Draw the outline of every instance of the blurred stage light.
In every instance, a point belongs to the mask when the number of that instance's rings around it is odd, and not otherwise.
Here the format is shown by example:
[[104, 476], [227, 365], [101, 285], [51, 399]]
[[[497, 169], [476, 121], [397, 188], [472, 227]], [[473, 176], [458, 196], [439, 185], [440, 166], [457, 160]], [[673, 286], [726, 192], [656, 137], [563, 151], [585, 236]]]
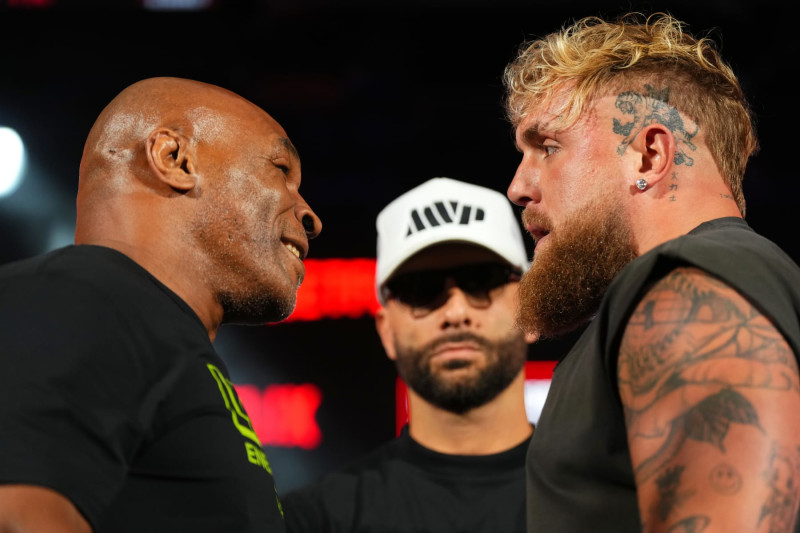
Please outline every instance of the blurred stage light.
[[8, 0], [7, 6], [10, 8], [31, 9], [42, 9], [54, 7], [55, 0]]
[[214, 3], [213, 0], [142, 0], [141, 6], [146, 10], [157, 11], [203, 11], [211, 9]]
[[24, 144], [21, 138], [15, 130], [7, 127], [0, 127], [0, 198], [12, 194], [18, 187], [23, 179], [26, 163]]
[[234, 385], [240, 401], [246, 410], [253, 428], [263, 446], [296, 447], [307, 449], [315, 449], [322, 443], [322, 434], [316, 420], [316, 412], [322, 402], [322, 391], [315, 384], [306, 383], [302, 384], [274, 384], [261, 389], [253, 385], [245, 384]]
[[331, 258], [327, 259], [305, 259], [305, 278], [297, 293], [297, 302], [294, 311], [284, 322], [303, 321], [312, 321], [324, 319], [357, 318], [364, 316], [374, 315], [380, 306], [375, 289], [375, 258]]

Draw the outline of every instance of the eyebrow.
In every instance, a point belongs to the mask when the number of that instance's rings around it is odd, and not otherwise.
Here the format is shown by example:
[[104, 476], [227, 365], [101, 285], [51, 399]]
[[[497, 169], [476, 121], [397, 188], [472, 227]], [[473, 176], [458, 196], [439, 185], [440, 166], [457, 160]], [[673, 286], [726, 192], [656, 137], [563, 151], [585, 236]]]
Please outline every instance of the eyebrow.
[[[520, 136], [524, 142], [530, 145], [534, 145], [536, 139], [540, 134], [541, 124], [537, 122], [531, 125], [522, 132]], [[521, 152], [522, 150], [520, 146], [515, 137], [514, 145], [517, 150]]]
[[283, 146], [285, 148], [291, 153], [294, 158], [298, 160], [300, 159], [299, 152], [289, 139], [285, 137], [280, 137], [279, 141]]

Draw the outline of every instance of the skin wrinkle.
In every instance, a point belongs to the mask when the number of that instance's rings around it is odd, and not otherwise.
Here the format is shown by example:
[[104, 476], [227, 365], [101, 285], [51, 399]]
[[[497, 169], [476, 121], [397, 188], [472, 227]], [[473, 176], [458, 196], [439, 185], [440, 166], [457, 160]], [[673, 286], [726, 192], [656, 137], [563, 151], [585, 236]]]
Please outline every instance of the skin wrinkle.
[[[93, 149], [96, 154], [118, 164], [129, 164], [135, 161], [139, 147], [133, 140], [143, 138], [149, 131], [155, 127], [156, 121], [155, 117], [144, 117], [138, 114], [121, 113], [110, 118], [98, 137]], [[109, 182], [105, 185], [110, 188], [123, 187], [126, 181], [123, 174], [109, 175]]]
[[[246, 316], [261, 308], [276, 307], [280, 315], [289, 315], [294, 308], [296, 299], [281, 300], [267, 293], [248, 293], [248, 286], [261, 283], [258, 277], [251, 273], [249, 266], [252, 262], [269, 264], [272, 255], [264, 254], [269, 245], [268, 235], [256, 227], [249, 229], [249, 221], [255, 221], [257, 227], [260, 220], [269, 220], [277, 215], [274, 206], [280, 205], [281, 193], [275, 190], [269, 190], [262, 193], [263, 199], [259, 202], [240, 203], [236, 208], [216, 204], [196, 222], [194, 228], [225, 227], [230, 229], [219, 242], [213, 233], [205, 233], [206, 251], [215, 267], [204, 272], [204, 281], [211, 286], [218, 285], [219, 267], [224, 268], [231, 279], [241, 279], [240, 283], [227, 288], [220, 288], [220, 302], [229, 314]], [[229, 197], [240, 198], [251, 197], [257, 193], [250, 183], [251, 177], [242, 169], [232, 167], [225, 187]], [[303, 276], [299, 275], [290, 294], [294, 294], [302, 282]], [[242, 249], [245, 255], [238, 254], [237, 249]]]

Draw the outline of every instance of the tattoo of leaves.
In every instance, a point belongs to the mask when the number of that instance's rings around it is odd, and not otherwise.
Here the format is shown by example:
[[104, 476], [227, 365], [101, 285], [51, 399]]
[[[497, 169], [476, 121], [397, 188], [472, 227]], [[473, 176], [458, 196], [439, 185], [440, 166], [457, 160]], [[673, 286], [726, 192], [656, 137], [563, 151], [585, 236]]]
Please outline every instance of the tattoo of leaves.
[[648, 479], [657, 472], [670, 460], [675, 456], [688, 439], [711, 444], [723, 452], [725, 451], [724, 440], [732, 423], [751, 425], [761, 430], [758, 416], [752, 404], [741, 394], [731, 389], [724, 389], [705, 399], [674, 420], [671, 424], [667, 439], [653, 455], [641, 463], [636, 469], [637, 482], [640, 483]]

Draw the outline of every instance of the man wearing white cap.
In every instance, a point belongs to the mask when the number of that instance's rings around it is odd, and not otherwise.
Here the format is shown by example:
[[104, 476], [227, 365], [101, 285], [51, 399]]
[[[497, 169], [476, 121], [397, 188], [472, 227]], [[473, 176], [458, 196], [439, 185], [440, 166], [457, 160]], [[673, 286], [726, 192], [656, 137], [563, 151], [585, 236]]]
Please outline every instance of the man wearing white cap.
[[509, 200], [500, 192], [448, 178], [434, 178], [398, 197], [378, 214], [376, 289], [382, 306], [376, 316], [376, 327], [388, 356], [409, 388], [409, 422], [398, 437], [338, 471], [282, 497], [288, 533], [311, 532], [438, 532], [504, 533], [525, 531], [525, 455], [533, 429], [524, 406], [524, 370], [528, 343], [515, 325], [518, 280], [529, 264], [520, 229]]

